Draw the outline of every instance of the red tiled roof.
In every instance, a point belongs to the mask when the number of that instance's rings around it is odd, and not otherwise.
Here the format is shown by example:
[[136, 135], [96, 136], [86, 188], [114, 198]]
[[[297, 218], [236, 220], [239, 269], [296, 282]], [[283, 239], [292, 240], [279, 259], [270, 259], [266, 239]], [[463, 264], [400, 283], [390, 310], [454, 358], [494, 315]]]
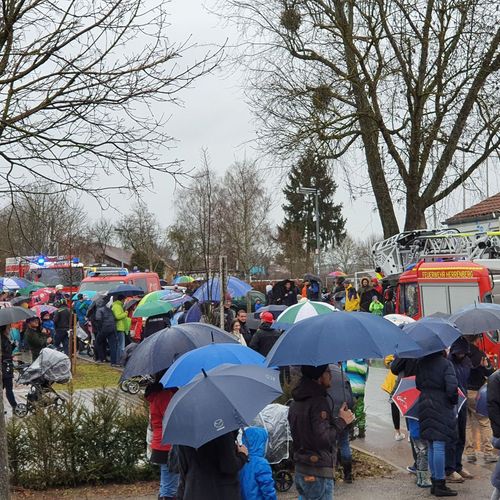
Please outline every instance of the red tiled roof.
[[474, 220], [478, 218], [483, 218], [490, 215], [497, 214], [496, 217], [500, 216], [500, 193], [498, 193], [484, 200], [477, 204], [470, 207], [465, 210], [454, 215], [444, 222], [448, 224], [453, 223], [464, 222], [470, 220]]

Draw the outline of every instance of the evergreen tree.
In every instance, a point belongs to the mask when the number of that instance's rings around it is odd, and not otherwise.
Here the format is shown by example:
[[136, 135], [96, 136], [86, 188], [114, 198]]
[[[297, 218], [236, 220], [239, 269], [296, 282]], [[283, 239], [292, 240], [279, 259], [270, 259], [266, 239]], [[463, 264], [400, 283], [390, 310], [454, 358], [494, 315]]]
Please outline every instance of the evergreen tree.
[[298, 271], [298, 253], [302, 254], [302, 263], [305, 255], [305, 269], [311, 269], [312, 262], [311, 257], [316, 247], [315, 206], [315, 200], [313, 195], [305, 195], [298, 192], [300, 187], [319, 188], [319, 196], [320, 244], [322, 250], [340, 243], [345, 236], [345, 219], [341, 216], [342, 204], [334, 204], [334, 195], [338, 186], [329, 174], [327, 162], [319, 161], [312, 152], [308, 152], [290, 171], [284, 191], [286, 202], [282, 207], [285, 213], [283, 224], [278, 228], [278, 239], [281, 245], [284, 259], [289, 263], [290, 271]]

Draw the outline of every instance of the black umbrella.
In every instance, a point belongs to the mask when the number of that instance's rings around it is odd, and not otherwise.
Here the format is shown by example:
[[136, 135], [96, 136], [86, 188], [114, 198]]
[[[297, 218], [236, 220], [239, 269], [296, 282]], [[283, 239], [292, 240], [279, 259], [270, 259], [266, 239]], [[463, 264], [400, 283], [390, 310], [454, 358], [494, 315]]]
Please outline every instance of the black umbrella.
[[122, 375], [121, 380], [125, 380], [134, 376], [155, 374], [167, 368], [181, 355], [196, 348], [213, 343], [238, 343], [235, 339], [224, 331], [212, 325], [203, 323], [186, 323], [158, 331], [140, 343], [129, 358]]
[[124, 305], [124, 310], [127, 311], [128, 311], [139, 303], [141, 299], [135, 298], [137, 299], [131, 299], [127, 301]]
[[319, 283], [321, 283], [322, 282], [320, 277], [312, 274], [310, 273], [306, 273], [304, 276], [304, 281], [315, 281]]
[[260, 318], [260, 314], [267, 311], [272, 313], [275, 320], [287, 307], [286, 305], [273, 304], [268, 306], [262, 307], [257, 311], [249, 315], [248, 314], [246, 325], [251, 330], [257, 330], [261, 322]]
[[31, 299], [30, 298], [29, 296], [17, 296], [10, 300], [10, 303], [14, 306], [18, 306], [23, 303], [29, 303]]
[[136, 296], [140, 295], [144, 295], [144, 291], [140, 288], [136, 286], [132, 285], [124, 284], [120, 284], [107, 292], [107, 296], [113, 296], [122, 295], [128, 297]]
[[32, 317], [36, 317], [36, 313], [29, 309], [23, 307], [13, 306], [0, 309], [0, 326], [1, 326], [25, 320]]

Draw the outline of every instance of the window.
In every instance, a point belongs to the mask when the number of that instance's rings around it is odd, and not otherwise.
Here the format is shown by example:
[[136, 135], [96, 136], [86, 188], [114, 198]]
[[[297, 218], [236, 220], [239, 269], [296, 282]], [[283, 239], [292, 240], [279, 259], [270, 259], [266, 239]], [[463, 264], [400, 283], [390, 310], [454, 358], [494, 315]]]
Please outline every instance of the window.
[[147, 279], [145, 278], [134, 278], [128, 281], [132, 284], [140, 288], [146, 293], [148, 293], [148, 286]]
[[411, 317], [415, 316], [419, 313], [418, 298], [418, 289], [416, 283], [411, 283], [403, 285], [402, 290], [402, 304], [403, 314]]

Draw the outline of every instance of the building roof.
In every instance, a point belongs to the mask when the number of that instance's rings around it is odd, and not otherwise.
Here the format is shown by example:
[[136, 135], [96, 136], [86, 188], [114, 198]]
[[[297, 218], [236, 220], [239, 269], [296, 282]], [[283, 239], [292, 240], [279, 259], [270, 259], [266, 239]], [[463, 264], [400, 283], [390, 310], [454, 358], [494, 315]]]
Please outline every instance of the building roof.
[[452, 216], [444, 222], [449, 225], [453, 224], [479, 220], [492, 219], [500, 217], [500, 192]]
[[117, 262], [123, 262], [123, 265], [128, 266], [132, 263], [131, 262], [132, 252], [126, 250], [118, 247], [111, 246], [110, 244], [106, 246], [105, 256]]

